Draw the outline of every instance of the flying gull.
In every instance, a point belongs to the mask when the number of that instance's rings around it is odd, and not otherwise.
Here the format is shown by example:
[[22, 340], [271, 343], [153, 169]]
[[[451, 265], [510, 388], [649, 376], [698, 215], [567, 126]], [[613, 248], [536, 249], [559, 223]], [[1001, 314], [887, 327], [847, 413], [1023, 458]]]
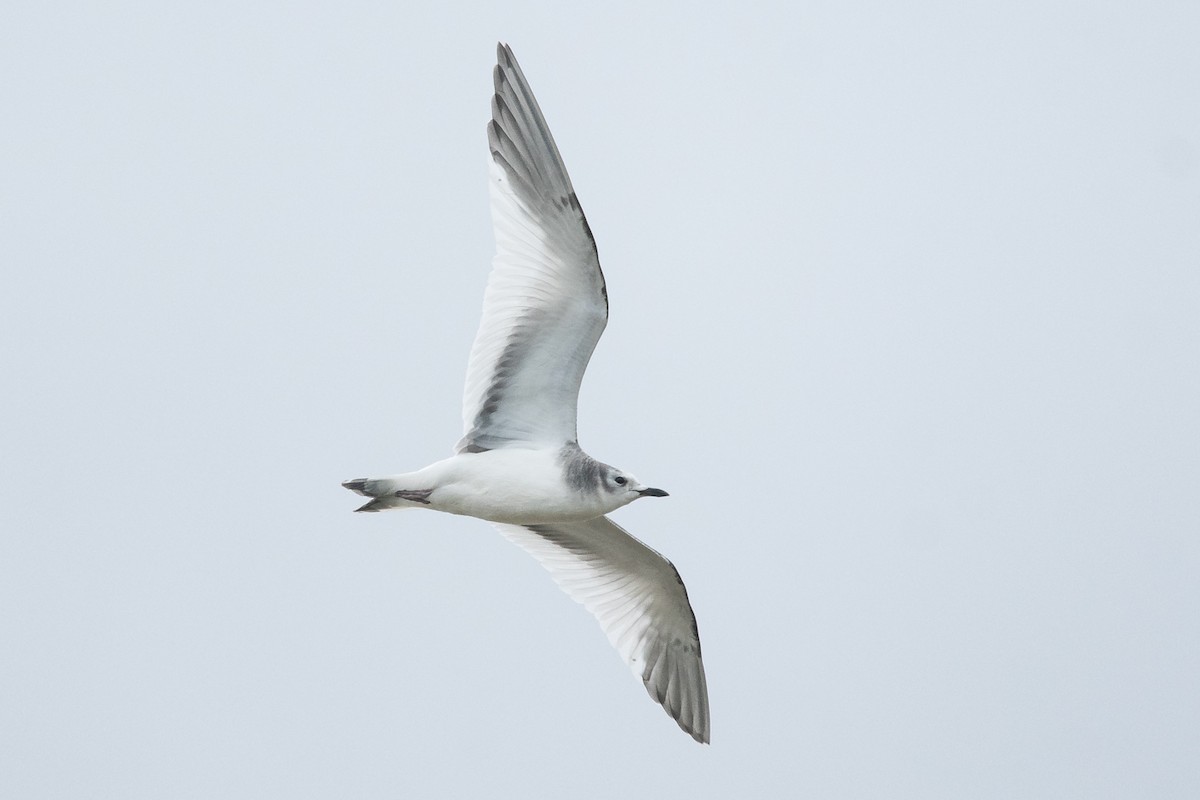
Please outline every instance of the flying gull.
[[464, 397], [464, 433], [453, 456], [411, 473], [346, 481], [343, 486], [371, 499], [357, 511], [423, 508], [486, 519], [543, 565], [562, 589], [595, 616], [610, 641], [659, 704], [695, 740], [706, 744], [710, 737], [708, 698], [697, 627], [683, 582], [672, 564], [605, 516], [641, 497], [665, 497], [667, 492], [644, 485], [631, 474], [593, 459], [577, 445], [577, 400], [582, 377], [608, 318], [608, 297], [594, 239], [543, 114], [509, 46], [499, 44], [488, 136], [491, 154], [489, 194], [497, 249], [484, 300], [482, 320], [470, 354]]

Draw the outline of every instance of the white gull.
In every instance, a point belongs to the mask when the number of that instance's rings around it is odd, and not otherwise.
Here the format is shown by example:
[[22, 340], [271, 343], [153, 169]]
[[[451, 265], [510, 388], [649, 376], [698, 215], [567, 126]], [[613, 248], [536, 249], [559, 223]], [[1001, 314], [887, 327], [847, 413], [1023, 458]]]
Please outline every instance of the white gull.
[[707, 689], [696, 622], [681, 578], [670, 562], [604, 516], [642, 497], [663, 497], [668, 493], [642, 484], [630, 474], [593, 459], [578, 447], [576, 425], [578, 392], [586, 366], [608, 319], [608, 298], [594, 239], [546, 122], [510, 47], [500, 44], [494, 75], [495, 92], [489, 126], [491, 206], [497, 249], [484, 300], [482, 320], [471, 351], [464, 394], [464, 434], [451, 457], [412, 473], [347, 481], [342, 485], [372, 499], [357, 511], [422, 508], [486, 519], [546, 567], [560, 587], [595, 616], [612, 644], [643, 682], [651, 697], [697, 742], [710, 741]]

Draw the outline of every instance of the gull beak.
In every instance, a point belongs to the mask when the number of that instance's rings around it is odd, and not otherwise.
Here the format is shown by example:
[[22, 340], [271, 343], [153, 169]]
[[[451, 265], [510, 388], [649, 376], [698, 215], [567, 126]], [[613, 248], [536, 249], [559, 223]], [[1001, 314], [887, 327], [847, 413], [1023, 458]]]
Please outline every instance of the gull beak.
[[661, 489], [653, 488], [645, 488], [638, 491], [639, 496], [658, 497], [666, 497], [670, 495], [667, 492]]

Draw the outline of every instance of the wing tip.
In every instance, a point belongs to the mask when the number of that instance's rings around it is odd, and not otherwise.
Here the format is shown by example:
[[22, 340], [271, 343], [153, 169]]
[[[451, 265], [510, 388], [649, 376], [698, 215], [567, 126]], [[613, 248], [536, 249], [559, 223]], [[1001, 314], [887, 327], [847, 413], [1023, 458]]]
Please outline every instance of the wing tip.
[[681, 649], [674, 644], [654, 644], [642, 665], [631, 662], [635, 674], [640, 676], [648, 694], [676, 723], [685, 732], [701, 744], [710, 744], [710, 720], [707, 682], [697, 640]]
[[707, 695], [701, 695], [697, 706], [689, 713], [687, 707], [679, 708], [673, 707], [663, 702], [663, 707], [681, 729], [700, 744], [710, 744], [710, 723], [707, 699]]
[[503, 74], [504, 70], [512, 70], [516, 65], [516, 59], [511, 47], [505, 42], [497, 41], [496, 57], [497, 63], [495, 69], [496, 84], [499, 89], [499, 82]]

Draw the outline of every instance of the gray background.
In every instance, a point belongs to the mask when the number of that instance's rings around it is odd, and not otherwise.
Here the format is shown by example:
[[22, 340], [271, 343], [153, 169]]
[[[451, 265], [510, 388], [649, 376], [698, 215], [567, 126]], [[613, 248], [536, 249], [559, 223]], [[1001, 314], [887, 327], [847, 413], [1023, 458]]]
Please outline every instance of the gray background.
[[[13, 2], [0, 11], [0, 360], [0, 795], [13, 798], [508, 797], [1197, 797], [1200, 792], [1200, 74], [1200, 10], [1194, 3], [606, 4], [586, 10], [565, 3], [85, 4]], [[713, 713], [713, 745], [698, 747], [652, 704], [593, 623], [531, 560], [479, 521], [412, 512], [357, 517], [341, 479], [413, 469], [448, 454], [460, 431], [459, 395], [491, 255], [484, 135], [496, 38], [511, 42], [547, 114], [601, 247], [613, 313], [583, 388], [580, 441], [592, 453], [673, 494], [619, 511], [617, 520], [673, 559], [688, 583], [704, 641]]]

